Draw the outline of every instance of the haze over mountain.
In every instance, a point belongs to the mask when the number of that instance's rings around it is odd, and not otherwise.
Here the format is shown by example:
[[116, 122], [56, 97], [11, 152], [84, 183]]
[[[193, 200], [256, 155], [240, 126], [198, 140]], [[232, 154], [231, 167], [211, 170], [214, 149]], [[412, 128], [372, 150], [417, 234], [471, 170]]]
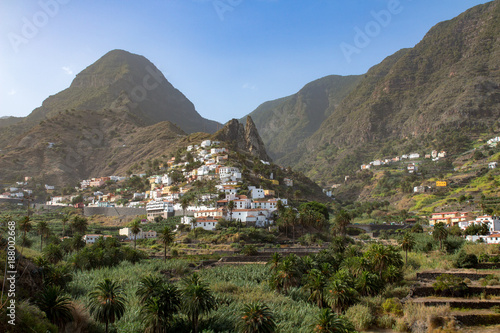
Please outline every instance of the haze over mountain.
[[[464, 135], [469, 136], [497, 128], [500, 115], [500, 2], [497, 0], [471, 9], [451, 20], [437, 24], [414, 48], [400, 50], [369, 70], [355, 87], [345, 84], [346, 97], [334, 108], [330, 108], [328, 103], [319, 103], [315, 109], [304, 107], [302, 113], [310, 117], [323, 111], [326, 115], [325, 119], [314, 133], [305, 133], [294, 129], [298, 127], [305, 129], [308, 120], [297, 116], [297, 102], [302, 91], [291, 97], [265, 104], [251, 114], [258, 114], [255, 122], [266, 144], [279, 163], [298, 167], [316, 180], [328, 183], [358, 169], [360, 164], [376, 157], [381, 158], [402, 152], [406, 149], [418, 149], [436, 146], [436, 137], [444, 133], [449, 134], [449, 138], [433, 149], [454, 149], [454, 136]], [[333, 87], [338, 88], [339, 80], [322, 85], [312, 84], [313, 93], [322, 94]], [[294, 144], [288, 143], [294, 135], [306, 139], [294, 149]], [[269, 132], [278, 133], [288, 139], [277, 141]], [[275, 121], [276, 110], [280, 110], [280, 121]], [[325, 101], [325, 98], [314, 98], [314, 101]]]
[[37, 108], [22, 121], [16, 123], [16, 128], [4, 129], [0, 134], [0, 147], [5, 147], [9, 138], [15, 133], [23, 132], [33, 127], [40, 121], [54, 116], [67, 110], [81, 111], [86, 110], [99, 111], [104, 110], [127, 111], [139, 117], [147, 126], [163, 121], [169, 121], [176, 124], [184, 131], [188, 133], [199, 132], [213, 133], [218, 129], [219, 123], [201, 117], [191, 102], [178, 90], [172, 86], [154, 64], [144, 57], [121, 50], [112, 50], [77, 75], [68, 88], [48, 98], [43, 102], [41, 107]]
[[289, 152], [294, 150], [305, 139], [311, 136], [320, 126], [322, 122], [328, 118], [343, 99], [360, 81], [361, 76], [342, 76], [332, 75], [311, 82], [294, 95], [264, 103], [250, 114], [254, 120], [272, 158], [278, 160]]

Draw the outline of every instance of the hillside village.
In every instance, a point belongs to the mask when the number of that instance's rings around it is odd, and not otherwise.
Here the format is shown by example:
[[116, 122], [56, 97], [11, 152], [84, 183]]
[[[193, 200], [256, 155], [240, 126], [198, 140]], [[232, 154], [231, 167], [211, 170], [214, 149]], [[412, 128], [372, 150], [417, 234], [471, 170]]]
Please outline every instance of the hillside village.
[[[240, 167], [235, 167], [236, 163], [231, 163], [229, 149], [223, 146], [220, 141], [204, 140], [198, 145], [189, 145], [166, 163], [157, 166], [163, 172], [155, 175], [133, 174], [127, 177], [119, 176], [108, 176], [82, 180], [73, 195], [53, 195], [45, 204], [49, 206], [72, 206], [76, 208], [95, 207], [109, 208], [116, 207], [143, 209], [146, 218], [141, 222], [144, 224], [156, 222], [175, 216], [182, 216], [181, 223], [189, 225], [191, 229], [200, 228], [207, 230], [215, 230], [219, 219], [236, 221], [248, 226], [264, 227], [274, 224], [274, 213], [280, 205], [287, 206], [288, 199], [276, 196], [275, 190], [268, 189], [247, 184]], [[33, 190], [28, 190], [30, 178], [26, 177], [25, 182], [18, 182], [16, 187], [7, 188], [8, 192], [3, 193], [2, 197], [28, 200]], [[142, 231], [134, 236], [138, 239], [156, 237], [156, 231]], [[276, 186], [280, 184], [271, 172], [270, 180], [259, 174], [258, 179]], [[100, 235], [85, 235], [84, 240], [88, 243], [93, 243]], [[283, 186], [292, 187], [294, 183], [292, 179], [284, 177]], [[132, 238], [129, 228], [120, 229], [120, 234]], [[44, 185], [45, 190], [50, 194], [55, 190], [54, 186]], [[269, 162], [261, 160], [260, 165], [270, 166]], [[144, 191], [131, 191], [131, 188], [137, 189], [143, 187]]]

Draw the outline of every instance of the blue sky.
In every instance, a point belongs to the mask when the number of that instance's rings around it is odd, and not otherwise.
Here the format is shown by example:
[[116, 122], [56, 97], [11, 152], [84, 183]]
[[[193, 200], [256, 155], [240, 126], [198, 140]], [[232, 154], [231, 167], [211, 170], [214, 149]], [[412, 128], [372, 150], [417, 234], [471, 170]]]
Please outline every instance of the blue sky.
[[263, 102], [293, 94], [310, 81], [332, 74], [347, 75], [364, 73], [371, 67], [401, 48], [412, 47], [420, 41], [431, 27], [441, 21], [451, 19], [469, 8], [488, 1], [466, 0], [348, 0], [157, 0], [143, 1], [121, 0], [25, 0], [21, 1], [1, 1], [0, 9], [0, 116], [26, 116], [46, 98], [68, 87], [76, 74], [113, 49], [122, 49], [145, 56], [159, 68], [170, 82], [190, 99], [202, 116], [222, 122], [241, 117], [252, 111]]

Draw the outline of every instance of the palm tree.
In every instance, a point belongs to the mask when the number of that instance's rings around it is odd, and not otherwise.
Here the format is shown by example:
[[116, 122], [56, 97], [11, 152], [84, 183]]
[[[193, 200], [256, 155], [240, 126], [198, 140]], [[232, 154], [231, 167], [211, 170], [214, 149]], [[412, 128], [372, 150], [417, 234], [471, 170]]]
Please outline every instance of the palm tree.
[[40, 236], [41, 245], [40, 250], [41, 252], [43, 249], [43, 240], [44, 236], [46, 238], [50, 232], [50, 230], [48, 226], [48, 223], [44, 221], [40, 221], [37, 225], [37, 231]]
[[244, 333], [273, 333], [276, 329], [276, 324], [274, 320], [273, 314], [267, 305], [260, 303], [256, 303], [245, 304], [242, 310], [241, 316], [236, 326], [239, 332]]
[[335, 217], [334, 221], [336, 230], [343, 236], [344, 236], [345, 238], [347, 225], [351, 222], [352, 218], [350, 214], [346, 211], [344, 210], [340, 210]]
[[20, 220], [19, 225], [21, 231], [22, 229], [23, 233], [23, 241], [21, 245], [22, 247], [24, 244], [24, 242], [26, 238], [26, 234], [32, 229], [32, 225], [28, 216], [25, 216]]
[[228, 203], [228, 208], [230, 215], [230, 221], [232, 221], [232, 216], [235, 205], [234, 201], [232, 200], [231, 199]]
[[62, 289], [58, 286], [47, 286], [38, 296], [35, 301], [36, 305], [45, 313], [50, 322], [56, 325], [62, 329], [69, 322], [73, 321], [71, 298], [62, 294]]
[[145, 300], [141, 309], [140, 313], [143, 318], [143, 322], [146, 326], [146, 332], [166, 332], [166, 331], [170, 324], [170, 320], [174, 314], [178, 311], [180, 304], [180, 297], [178, 289], [174, 284], [166, 283], [160, 283], [160, 285], [154, 290], [152, 295]]
[[181, 202], [181, 206], [183, 210], [183, 214], [184, 216], [186, 215], [186, 211], [189, 206], [190, 201], [188, 197], [184, 196], [183, 198], [182, 196]]
[[200, 316], [206, 314], [215, 308], [215, 299], [206, 283], [202, 282], [198, 274], [194, 273], [192, 276], [184, 279], [181, 284], [181, 310], [187, 315], [191, 322], [193, 327], [194, 333], [198, 333], [199, 321]]
[[315, 322], [310, 325], [311, 328], [314, 333], [352, 333], [356, 332], [352, 323], [343, 317], [337, 315], [327, 308], [328, 309], [321, 309], [318, 315], [315, 319]]
[[72, 232], [78, 233], [85, 234], [87, 230], [88, 224], [88, 223], [87, 219], [78, 215], [76, 215], [72, 218], [71, 225], [70, 224], [71, 228], [74, 231]]
[[271, 272], [275, 272], [279, 266], [282, 260], [282, 255], [278, 252], [274, 252], [271, 257], [267, 264], [271, 267], [270, 268]]
[[415, 241], [413, 236], [411, 233], [407, 232], [406, 232], [400, 242], [402, 248], [405, 252], [405, 262], [407, 265], [408, 253], [408, 252], [412, 250], [415, 245]]
[[166, 225], [160, 233], [158, 238], [164, 245], [164, 260], [166, 263], [166, 256], [167, 246], [168, 246], [174, 242], [175, 236], [174, 232], [167, 226]]
[[367, 252], [365, 252], [365, 257], [372, 263], [373, 269], [379, 272], [379, 277], [382, 278], [382, 273], [389, 265], [400, 266], [403, 264], [401, 256], [396, 248], [390, 245], [386, 246], [377, 243], [371, 245]]
[[367, 271], [363, 271], [357, 278], [355, 282], [356, 289], [361, 295], [366, 296], [374, 295], [378, 293], [382, 288], [382, 284], [380, 279], [377, 275]]
[[326, 300], [332, 310], [336, 310], [339, 314], [343, 312], [348, 307], [356, 302], [358, 298], [358, 294], [356, 290], [344, 283], [338, 279], [334, 279], [327, 285], [326, 290]]
[[310, 300], [316, 303], [318, 307], [322, 308], [324, 301], [324, 289], [326, 285], [326, 276], [324, 276], [320, 270], [316, 269], [312, 269], [308, 274], [306, 278], [306, 283], [305, 287], [310, 290], [310, 295], [309, 300]]
[[138, 219], [134, 219], [130, 225], [129, 226], [130, 230], [134, 236], [134, 249], [136, 249], [136, 245], [137, 235], [138, 234], [141, 232], [140, 223]]
[[69, 219], [68, 215], [66, 214], [64, 215], [63, 216], [61, 220], [62, 224], [62, 235], [60, 236], [64, 237], [65, 235], [65, 226]]
[[90, 300], [88, 306], [90, 314], [98, 321], [105, 324], [106, 328], [106, 333], [108, 332], [108, 323], [112, 324], [124, 315], [126, 301], [123, 295], [123, 287], [109, 279], [104, 279], [104, 281], [98, 284], [95, 290], [89, 293]]
[[299, 282], [299, 276], [300, 272], [297, 266], [298, 258], [295, 254], [291, 254], [283, 259], [283, 260], [278, 267], [277, 271], [272, 275], [271, 279], [271, 283], [272, 287], [278, 291], [282, 291], [286, 295], [289, 289], [289, 288], [295, 285]]
[[138, 295], [140, 303], [145, 303], [148, 298], [158, 296], [160, 290], [163, 283], [163, 279], [159, 276], [147, 275], [149, 276], [142, 277], [139, 281], [139, 286], [136, 292], [137, 297]]
[[440, 222], [439, 222], [434, 225], [433, 235], [434, 239], [438, 240], [440, 244], [440, 250], [442, 250], [442, 245], [443, 241], [447, 238], [448, 234], [448, 231], [447, 231], [444, 223]]

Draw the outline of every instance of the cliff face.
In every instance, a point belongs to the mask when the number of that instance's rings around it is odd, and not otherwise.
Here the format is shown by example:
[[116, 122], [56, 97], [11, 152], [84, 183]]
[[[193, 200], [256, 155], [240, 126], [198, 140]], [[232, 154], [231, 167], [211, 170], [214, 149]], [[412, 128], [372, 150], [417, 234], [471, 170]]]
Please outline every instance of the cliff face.
[[231, 120], [220, 130], [214, 134], [213, 139], [226, 142], [232, 146], [230, 148], [248, 152], [252, 155], [262, 160], [271, 161], [270, 157], [268, 156], [263, 142], [253, 121], [249, 115], [246, 122], [246, 126], [244, 126], [236, 119]]

